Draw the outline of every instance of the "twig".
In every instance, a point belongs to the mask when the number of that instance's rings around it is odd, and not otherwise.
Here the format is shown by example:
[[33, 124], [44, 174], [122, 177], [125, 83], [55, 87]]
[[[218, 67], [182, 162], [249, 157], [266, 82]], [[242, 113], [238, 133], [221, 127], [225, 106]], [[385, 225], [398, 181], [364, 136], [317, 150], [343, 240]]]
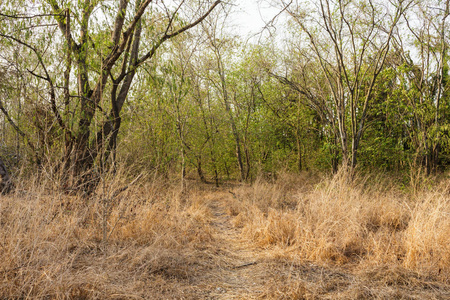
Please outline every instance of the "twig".
[[25, 267], [26, 264], [23, 264], [23, 265], [13, 268], [0, 271], [0, 274], [8, 273], [9, 272], [18, 270], [24, 267]]
[[247, 267], [252, 265], [256, 265], [258, 262], [257, 261], [248, 263], [242, 265], [234, 266], [233, 269], [237, 269]]
[[[112, 197], [109, 199], [108, 203], [118, 196], [121, 193], [126, 190], [140, 179], [143, 175], [141, 172], [131, 183], [119, 189], [114, 192]], [[120, 215], [119, 218], [116, 223], [115, 223], [108, 236], [106, 237], [105, 242], [108, 241], [115, 229], [119, 222], [123, 217], [123, 215]]]
[[136, 177], [132, 182], [125, 186], [115, 191], [110, 199], [111, 200], [118, 196], [118, 195], [126, 190], [140, 179], [143, 175], [142, 173]]
[[237, 200], [239, 200], [239, 199], [235, 193], [230, 190], [228, 191], [233, 197], [234, 198]]

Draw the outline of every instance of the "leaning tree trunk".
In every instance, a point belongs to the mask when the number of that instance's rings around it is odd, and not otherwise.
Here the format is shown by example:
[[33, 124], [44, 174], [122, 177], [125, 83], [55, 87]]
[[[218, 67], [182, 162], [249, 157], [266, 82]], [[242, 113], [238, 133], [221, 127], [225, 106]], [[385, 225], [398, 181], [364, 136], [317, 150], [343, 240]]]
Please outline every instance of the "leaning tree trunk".
[[[64, 185], [74, 190], [81, 190], [89, 194], [95, 190], [105, 163], [116, 148], [116, 142], [121, 122], [121, 110], [129, 91], [135, 74], [140, 66], [152, 59], [159, 47], [169, 40], [187, 31], [201, 23], [222, 1], [215, 0], [206, 11], [192, 15], [193, 19], [189, 22], [175, 22], [178, 18], [179, 9], [187, 5], [182, 1], [172, 15], [167, 11], [167, 15], [159, 23], [162, 30], [148, 43], [152, 46], [143, 53], [138, 49], [141, 42], [141, 21], [146, 11], [152, 10], [153, 0], [119, 1], [114, 20], [110, 19], [112, 27], [99, 29], [107, 36], [111, 36], [109, 40], [93, 41], [92, 36], [97, 35], [96, 23], [91, 20], [102, 1], [80, 0], [77, 6], [70, 5], [70, 1], [52, 1], [47, 1], [49, 14], [39, 14], [46, 5], [37, 5], [32, 17], [17, 10], [5, 18], [11, 20], [29, 19], [31, 23], [29, 28], [37, 28], [43, 19], [51, 15], [60, 31], [59, 41], [66, 43], [63, 50], [67, 51], [63, 81], [64, 92], [62, 96], [63, 106], [59, 106], [59, 97], [56, 91], [57, 85], [55, 79], [61, 74], [53, 74], [46, 66], [46, 56], [40, 52], [40, 48], [12, 36], [0, 32], [1, 38], [25, 47], [37, 57], [37, 64], [34, 70], [29, 72], [40, 81], [48, 83], [51, 108], [54, 120], [63, 134], [65, 147], [61, 163], [59, 168]], [[35, 154], [39, 152], [10, 116], [0, 100], [0, 110], [20, 136], [24, 138]], [[100, 114], [106, 116], [98, 132], [94, 131], [92, 124]], [[2, 187], [10, 179], [2, 162], [0, 178]], [[108, 49], [98, 55], [90, 54], [102, 48], [103, 43], [108, 43]], [[104, 106], [104, 101], [107, 94], [111, 94], [111, 103]], [[76, 85], [71, 83], [72, 73], [77, 76]], [[131, 13], [126, 10], [133, 5], [136, 12]], [[112, 86], [111, 93], [103, 93], [108, 86]], [[73, 28], [71, 21], [75, 16], [77, 25]], [[100, 67], [95, 73], [91, 67], [95, 65]], [[105, 113], [105, 107], [111, 107], [111, 113]], [[40, 155], [36, 155], [38, 165], [40, 162]], [[54, 63], [50, 58], [49, 64]]]
[[12, 187], [11, 179], [8, 172], [6, 167], [3, 162], [1, 158], [0, 159], [0, 193], [3, 194], [9, 193], [11, 191]]

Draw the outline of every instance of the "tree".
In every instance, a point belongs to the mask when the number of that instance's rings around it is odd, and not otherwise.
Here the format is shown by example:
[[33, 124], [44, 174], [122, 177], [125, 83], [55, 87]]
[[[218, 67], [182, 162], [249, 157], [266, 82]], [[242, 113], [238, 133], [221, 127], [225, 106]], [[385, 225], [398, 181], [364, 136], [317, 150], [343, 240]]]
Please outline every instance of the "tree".
[[[409, 14], [403, 13], [407, 29], [411, 34], [412, 40], [399, 34], [396, 38], [396, 46], [399, 50], [403, 62], [402, 67], [398, 69], [405, 97], [411, 110], [411, 122], [414, 126], [410, 127], [411, 137], [416, 153], [416, 159], [420, 165], [425, 167], [427, 174], [435, 172], [440, 164], [440, 154], [443, 148], [449, 144], [448, 126], [449, 92], [448, 40], [446, 34], [448, 27], [446, 23], [450, 12], [449, 1], [431, 1], [419, 2]], [[412, 44], [416, 51], [408, 51], [404, 44]]]
[[359, 146], [366, 126], [367, 114], [373, 99], [373, 91], [380, 73], [383, 69], [385, 61], [391, 46], [391, 41], [397, 25], [403, 13], [413, 2], [401, 0], [389, 3], [388, 8], [373, 0], [359, 1], [340, 1], [320, 0], [312, 9], [303, 1], [291, 1], [287, 3], [283, 2], [283, 8], [298, 26], [300, 31], [305, 34], [311, 49], [326, 81], [329, 93], [326, 97], [332, 100], [331, 115], [333, 125], [336, 125], [344, 164], [352, 168], [356, 166]]
[[[211, 76], [208, 78], [219, 94], [224, 107], [235, 143], [235, 153], [239, 169], [240, 176], [240, 180], [243, 181], [247, 179], [247, 173], [244, 167], [242, 149], [242, 138], [235, 119], [234, 110], [232, 107], [232, 100], [233, 94], [230, 95], [230, 89], [228, 84], [227, 75], [228, 77], [225, 59], [225, 52], [231, 53], [229, 48], [233, 46], [233, 39], [224, 34], [223, 22], [219, 24], [219, 18], [216, 18], [206, 23], [203, 27], [205, 34], [207, 35], [209, 48], [212, 52], [213, 60], [211, 64], [211, 71], [214, 71], [217, 75], [217, 77]], [[228, 17], [228, 13], [226, 13], [225, 18]]]
[[[284, 68], [285, 75], [280, 75], [273, 71], [269, 70], [270, 76], [277, 79], [281, 83], [296, 93], [295, 97], [285, 97], [278, 100], [282, 102], [274, 105], [271, 110], [275, 112], [279, 119], [284, 119], [287, 124], [295, 129], [297, 144], [300, 151], [300, 144], [306, 144], [303, 140], [307, 139], [311, 142], [311, 138], [307, 132], [312, 130], [315, 131], [315, 136], [322, 141], [322, 147], [324, 151], [329, 157], [329, 163], [333, 172], [337, 172], [339, 160], [339, 133], [332, 99], [325, 75], [321, 71], [320, 63], [316, 60], [310, 58], [315, 56], [308, 50], [295, 43], [302, 43], [302, 41], [297, 41], [293, 38], [281, 66]], [[288, 114], [283, 107], [294, 107], [295, 116], [293, 119], [292, 109], [288, 110]], [[299, 150], [299, 165], [301, 162], [301, 153]], [[282, 117], [283, 111], [286, 115]]]
[[2, 159], [0, 157], [0, 194], [7, 193], [11, 190], [12, 186], [12, 185], [8, 171]]
[[[95, 186], [94, 166], [101, 170], [115, 148], [117, 137], [121, 124], [121, 112], [132, 86], [133, 80], [140, 67], [152, 58], [160, 46], [168, 40], [196, 26], [219, 5], [221, 1], [165, 1], [139, 0], [135, 1], [121, 0], [117, 3], [96, 0], [68, 1], [47, 0], [39, 2], [31, 7], [22, 6], [12, 2], [3, 3], [1, 16], [3, 25], [0, 32], [1, 42], [21, 45], [36, 57], [37, 64], [24, 66], [39, 84], [47, 86], [48, 95], [44, 96], [44, 101], [49, 103], [56, 128], [61, 133], [58, 137], [64, 146], [60, 168], [62, 174], [71, 174], [79, 186]], [[64, 68], [55, 60], [55, 56], [64, 59]], [[73, 78], [76, 74], [77, 84], [73, 84]], [[55, 25], [59, 29], [59, 33], [55, 31]]]

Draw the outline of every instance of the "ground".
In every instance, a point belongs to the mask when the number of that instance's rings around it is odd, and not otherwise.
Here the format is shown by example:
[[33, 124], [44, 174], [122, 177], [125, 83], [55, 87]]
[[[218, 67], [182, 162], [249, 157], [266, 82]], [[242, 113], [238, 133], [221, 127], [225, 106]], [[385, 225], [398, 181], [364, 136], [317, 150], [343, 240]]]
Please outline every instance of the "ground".
[[193, 292], [189, 297], [203, 299], [450, 299], [450, 286], [429, 282], [425, 283], [414, 274], [386, 266], [378, 267], [361, 272], [356, 265], [352, 266], [338, 267], [324, 266], [308, 261], [298, 261], [289, 254], [275, 247], [261, 248], [242, 237], [242, 229], [232, 225], [232, 217], [229, 213], [229, 205], [233, 194], [229, 195], [223, 191], [217, 193], [210, 201], [208, 205], [212, 216], [211, 223], [214, 243], [203, 251], [202, 259], [210, 262], [204, 264], [204, 268], [194, 276], [187, 279]]
[[300, 178], [296, 176], [284, 176], [276, 182], [259, 180], [251, 184], [223, 184], [220, 188], [191, 181], [181, 193], [178, 184], [167, 183], [164, 179], [148, 181], [132, 187], [119, 196], [112, 197], [128, 180], [111, 183], [90, 198], [67, 195], [42, 185], [34, 185], [28, 188], [19, 186], [14, 193], [0, 200], [0, 299], [450, 299], [450, 256], [449, 235], [450, 183], [414, 194], [400, 192], [392, 188], [363, 185], [348, 186], [348, 181], [333, 179], [325, 181]]

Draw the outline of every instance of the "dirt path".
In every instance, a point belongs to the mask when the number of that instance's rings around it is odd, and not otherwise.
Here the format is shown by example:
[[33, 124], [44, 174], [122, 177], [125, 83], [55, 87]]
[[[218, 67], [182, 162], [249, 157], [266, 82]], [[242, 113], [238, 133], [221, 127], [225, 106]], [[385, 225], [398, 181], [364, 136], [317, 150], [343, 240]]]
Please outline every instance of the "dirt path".
[[206, 271], [202, 278], [203, 284], [198, 284], [198, 288], [208, 292], [206, 296], [207, 299], [249, 299], [256, 298], [263, 293], [265, 286], [264, 280], [268, 274], [266, 268], [261, 265], [264, 259], [262, 249], [256, 249], [244, 241], [240, 236], [240, 229], [235, 228], [231, 223], [231, 217], [226, 214], [226, 201], [216, 199], [209, 203], [209, 207], [213, 216], [212, 225], [215, 243], [214, 254], [216, 267]]

